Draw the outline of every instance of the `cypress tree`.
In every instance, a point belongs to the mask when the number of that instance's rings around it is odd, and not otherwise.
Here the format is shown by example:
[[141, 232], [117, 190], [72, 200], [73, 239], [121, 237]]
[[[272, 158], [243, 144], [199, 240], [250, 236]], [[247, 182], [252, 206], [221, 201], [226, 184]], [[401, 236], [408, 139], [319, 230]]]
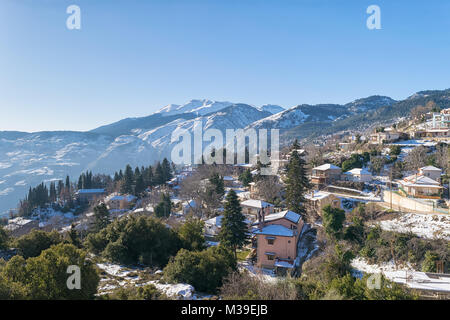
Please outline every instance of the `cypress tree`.
[[133, 171], [130, 165], [127, 165], [125, 171], [122, 181], [121, 189], [121, 193], [126, 194], [131, 194], [133, 193], [133, 189], [134, 175]]
[[309, 187], [310, 186], [308, 178], [306, 174], [305, 162], [295, 150], [292, 151], [288, 166], [287, 167], [286, 188], [286, 205], [288, 209], [297, 213], [302, 214], [306, 212], [304, 205], [302, 205], [305, 201], [304, 195]]
[[248, 227], [245, 221], [246, 219], [241, 209], [240, 203], [236, 194], [232, 188], [227, 195], [224, 207], [224, 211], [222, 221], [222, 226], [219, 235], [219, 239], [221, 243], [227, 247], [231, 248], [234, 252], [235, 257], [237, 260], [237, 249], [243, 247], [248, 241]]
[[154, 174], [154, 181], [156, 185], [160, 185], [164, 183], [164, 173], [163, 168], [160, 162], [157, 162]]

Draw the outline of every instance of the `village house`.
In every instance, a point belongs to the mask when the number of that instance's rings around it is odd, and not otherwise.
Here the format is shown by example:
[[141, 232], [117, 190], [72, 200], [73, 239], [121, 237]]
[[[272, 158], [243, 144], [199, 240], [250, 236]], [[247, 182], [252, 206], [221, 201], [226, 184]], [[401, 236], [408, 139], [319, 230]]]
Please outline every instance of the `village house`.
[[338, 167], [332, 164], [327, 163], [317, 167], [313, 168], [312, 171], [310, 179], [312, 184], [319, 187], [331, 184], [336, 181], [340, 180], [341, 178], [341, 168]]
[[182, 204], [182, 210], [184, 215], [188, 214], [190, 212], [193, 210], [197, 209], [197, 204], [195, 200], [190, 200], [188, 201], [184, 201]]
[[439, 193], [442, 188], [440, 185], [440, 183], [426, 176], [420, 174], [416, 174], [404, 178], [398, 182], [401, 187], [406, 194], [413, 197], [420, 198], [435, 199], [439, 199], [440, 197]]
[[281, 212], [272, 214], [265, 216], [261, 216], [260, 220], [256, 223], [258, 227], [254, 234], [254, 243], [256, 246], [257, 267], [262, 268], [276, 268], [291, 269], [296, 266], [297, 254], [298, 246], [297, 246], [300, 233], [303, 227], [303, 221], [300, 215], [294, 212], [286, 210]]
[[[219, 235], [222, 225], [223, 214], [218, 216], [214, 217], [205, 221], [205, 229], [204, 227], [205, 235], [206, 237], [213, 238]], [[249, 229], [250, 231], [251, 222], [250, 220], [245, 220], [245, 222], [249, 225]]]
[[114, 193], [105, 198], [105, 203], [107, 206], [109, 210], [120, 210], [129, 209], [131, 205], [135, 202], [137, 198], [133, 195], [121, 195], [117, 193]]
[[306, 202], [306, 206], [308, 210], [315, 211], [318, 215], [322, 216], [322, 210], [325, 206], [329, 205], [334, 208], [341, 208], [341, 199], [333, 194], [328, 192], [320, 191], [313, 191], [305, 195]]
[[371, 182], [372, 180], [372, 174], [367, 170], [363, 168], [355, 168], [351, 170], [344, 173], [345, 177], [344, 179], [347, 181], [360, 182]]
[[242, 213], [249, 217], [250, 220], [255, 221], [262, 212], [264, 216], [268, 215], [273, 213], [274, 205], [261, 200], [250, 199], [242, 202], [241, 201]]
[[438, 141], [443, 140], [447, 141], [450, 137], [450, 108], [448, 108], [443, 110], [439, 113], [432, 113], [431, 119], [424, 124], [419, 127], [420, 128], [415, 129], [413, 134], [414, 138], [425, 138], [434, 140]]
[[75, 194], [76, 199], [81, 202], [88, 202], [99, 199], [103, 198], [106, 192], [105, 189], [79, 189]]
[[223, 179], [225, 188], [226, 187], [233, 187], [235, 184], [235, 179], [231, 176], [224, 176]]
[[392, 142], [397, 141], [400, 137], [400, 133], [395, 130], [391, 128], [387, 128], [383, 130], [385, 131], [375, 133], [370, 135], [370, 140], [368, 141], [372, 144], [380, 144]]
[[442, 169], [432, 166], [426, 166], [419, 169], [419, 174], [427, 177], [439, 182], [441, 181]]

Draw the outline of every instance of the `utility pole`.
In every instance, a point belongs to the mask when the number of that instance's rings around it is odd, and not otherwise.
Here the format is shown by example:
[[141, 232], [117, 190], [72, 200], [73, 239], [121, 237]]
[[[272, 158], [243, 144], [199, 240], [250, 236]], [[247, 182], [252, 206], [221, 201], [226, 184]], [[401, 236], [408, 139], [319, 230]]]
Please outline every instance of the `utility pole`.
[[389, 175], [390, 191], [390, 207], [391, 211], [392, 209], [393, 203], [392, 205], [393, 200], [392, 197], [393, 199], [392, 188], [392, 179], [393, 171], [393, 167], [391, 167], [389, 171]]

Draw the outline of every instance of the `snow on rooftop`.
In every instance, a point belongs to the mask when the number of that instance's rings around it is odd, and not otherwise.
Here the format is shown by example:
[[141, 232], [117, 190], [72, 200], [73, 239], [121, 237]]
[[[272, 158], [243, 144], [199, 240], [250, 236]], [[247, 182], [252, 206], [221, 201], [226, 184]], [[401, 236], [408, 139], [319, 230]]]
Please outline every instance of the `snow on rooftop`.
[[313, 170], [321, 170], [338, 169], [342, 169], [332, 164], [326, 163], [328, 164], [324, 164], [320, 166], [313, 168]]
[[104, 193], [105, 191], [105, 189], [81, 189], [77, 191], [78, 194], [82, 194], [97, 193]]
[[242, 202], [241, 201], [241, 205], [245, 206], [250, 207], [260, 208], [273, 207], [273, 204], [268, 203], [264, 201], [260, 200], [249, 199]]
[[[223, 215], [219, 215], [219, 216], [214, 217], [205, 221], [205, 224], [212, 225], [214, 225], [219, 228], [223, 225], [222, 224]], [[246, 219], [244, 222], [248, 224], [249, 224], [252, 222]]]
[[266, 221], [271, 221], [279, 219], [284, 218], [294, 223], [296, 223], [300, 220], [301, 216], [293, 211], [286, 210], [284, 211], [267, 215], [264, 219]]
[[412, 175], [407, 177], [406, 177], [400, 182], [404, 185], [408, 186], [412, 186], [435, 187], [439, 187], [440, 183], [428, 177], [421, 175]]
[[420, 170], [425, 171], [437, 171], [441, 172], [442, 170], [439, 168], [432, 166], [426, 166], [421, 168], [420, 169]]
[[277, 224], [273, 225], [269, 225], [261, 229], [254, 232], [256, 234], [270, 235], [279, 236], [291, 237], [294, 236], [294, 232], [290, 229], [281, 225], [275, 225]]
[[346, 174], [350, 174], [363, 175], [371, 175], [371, 173], [367, 170], [363, 168], [354, 168], [354, 169], [347, 171]]
[[113, 201], [124, 201], [131, 202], [135, 200], [137, 198], [133, 195], [125, 195], [113, 194], [109, 196], [105, 199], [106, 202]]

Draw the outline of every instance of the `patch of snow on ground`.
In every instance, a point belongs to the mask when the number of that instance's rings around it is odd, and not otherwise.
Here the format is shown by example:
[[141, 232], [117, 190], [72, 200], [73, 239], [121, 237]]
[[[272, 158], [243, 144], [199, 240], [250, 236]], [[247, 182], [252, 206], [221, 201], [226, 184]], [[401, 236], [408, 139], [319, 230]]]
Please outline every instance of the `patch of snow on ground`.
[[396, 268], [393, 262], [386, 263], [379, 265], [371, 265], [361, 258], [352, 259], [351, 266], [358, 271], [371, 274], [381, 273], [388, 279], [394, 282], [402, 284], [414, 289], [423, 290], [428, 290], [446, 292], [450, 292], [450, 275], [431, 274], [423, 272], [415, 271], [409, 265]]
[[243, 261], [238, 263], [238, 267], [241, 271], [245, 269], [249, 271], [251, 275], [253, 275], [256, 277], [258, 277], [264, 281], [269, 282], [276, 282], [277, 278], [273, 270], [263, 269], [258, 268], [256, 267], [251, 263], [247, 261]]
[[154, 284], [157, 289], [162, 291], [165, 294], [170, 297], [175, 297], [185, 299], [185, 300], [189, 300], [193, 298], [193, 294], [195, 290], [193, 286], [188, 284], [162, 284], [157, 281], [151, 281], [147, 284]]
[[450, 240], [450, 216], [442, 214], [428, 214], [406, 213], [392, 220], [388, 220], [377, 222], [383, 230], [405, 233], [411, 232], [417, 235], [417, 236], [429, 239], [441, 239]]
[[97, 266], [108, 274], [114, 276], [121, 277], [125, 277], [133, 271], [126, 270], [122, 270], [126, 267], [124, 267], [116, 264], [108, 263], [98, 263]]

